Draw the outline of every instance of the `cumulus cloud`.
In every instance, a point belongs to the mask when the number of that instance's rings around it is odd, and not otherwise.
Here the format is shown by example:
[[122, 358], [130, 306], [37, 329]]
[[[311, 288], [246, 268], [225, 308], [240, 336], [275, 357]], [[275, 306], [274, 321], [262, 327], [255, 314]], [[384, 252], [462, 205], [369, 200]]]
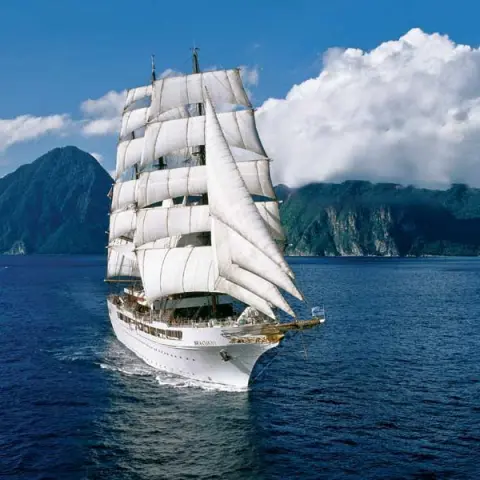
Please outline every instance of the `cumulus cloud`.
[[296, 186], [317, 181], [338, 181], [346, 179], [366, 179], [374, 181], [389, 181], [439, 187], [458, 181], [480, 186], [480, 49], [455, 44], [446, 36], [425, 33], [414, 28], [398, 40], [387, 42], [368, 52], [355, 49], [331, 49], [324, 56], [323, 69], [318, 76], [293, 87], [284, 99], [268, 99], [257, 112], [259, 131], [268, 153], [275, 160], [272, 165], [274, 181]]
[[9, 147], [15, 144], [31, 140], [53, 132], [62, 133], [70, 126], [70, 119], [68, 115], [55, 115], [40, 117], [29, 115], [23, 115], [12, 119], [0, 119], [0, 151], [4, 151]]
[[120, 92], [112, 91], [97, 99], [88, 99], [81, 104], [80, 108], [85, 117], [82, 128], [82, 133], [87, 136], [115, 134], [119, 131], [121, 120], [121, 115], [126, 95], [126, 90]]

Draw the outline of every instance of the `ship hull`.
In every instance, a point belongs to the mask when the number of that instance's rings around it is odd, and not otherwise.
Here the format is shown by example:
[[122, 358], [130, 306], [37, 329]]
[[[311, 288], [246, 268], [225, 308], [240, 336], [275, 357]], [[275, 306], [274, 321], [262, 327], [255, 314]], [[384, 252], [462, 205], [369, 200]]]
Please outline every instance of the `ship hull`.
[[[266, 351], [276, 347], [279, 343], [242, 343], [231, 344], [222, 334], [221, 328], [187, 328], [183, 330], [185, 340], [175, 342], [161, 339], [137, 328], [134, 324], [123, 321], [119, 315], [122, 311], [114, 304], [108, 300], [109, 317], [116, 336], [119, 341], [147, 364], [158, 370], [198, 381], [228, 386], [243, 389], [248, 387], [253, 369], [258, 360]], [[228, 360], [224, 359], [226, 351]]]

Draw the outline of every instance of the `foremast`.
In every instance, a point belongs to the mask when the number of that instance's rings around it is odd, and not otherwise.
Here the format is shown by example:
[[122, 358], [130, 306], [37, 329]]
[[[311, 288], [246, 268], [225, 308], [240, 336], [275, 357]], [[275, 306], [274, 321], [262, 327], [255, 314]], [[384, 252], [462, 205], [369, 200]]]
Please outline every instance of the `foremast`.
[[[147, 302], [151, 305], [157, 300], [190, 294], [226, 294], [273, 318], [272, 307], [278, 307], [294, 317], [293, 312], [279, 291], [278, 287], [301, 299], [301, 295], [293, 281], [294, 276], [276, 243], [284, 241], [284, 233], [280, 223], [278, 205], [270, 178], [269, 161], [257, 132], [253, 109], [244, 88], [239, 69], [199, 72], [198, 49], [193, 49], [193, 74], [156, 79], [152, 58], [152, 85], [128, 90], [117, 151], [117, 161], [110, 219], [108, 277], [113, 280], [123, 276], [129, 268], [129, 277], [141, 280]], [[213, 105], [222, 105], [222, 112], [217, 114]], [[127, 176], [130, 169], [136, 172], [131, 180]], [[252, 196], [264, 197], [254, 203]], [[199, 201], [188, 202], [196, 195]]]

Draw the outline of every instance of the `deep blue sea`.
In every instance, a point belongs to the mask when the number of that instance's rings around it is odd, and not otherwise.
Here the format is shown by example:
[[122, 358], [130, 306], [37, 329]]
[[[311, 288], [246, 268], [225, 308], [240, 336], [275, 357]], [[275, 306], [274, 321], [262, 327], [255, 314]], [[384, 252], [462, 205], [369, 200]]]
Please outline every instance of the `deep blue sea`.
[[312, 304], [326, 304], [327, 322], [318, 329], [288, 336], [276, 357], [266, 357], [256, 372], [272, 361], [248, 392], [216, 391], [151, 369], [118, 344], [110, 328], [104, 299], [109, 288], [103, 281], [105, 266], [103, 257], [69, 257], [65, 256], [0, 257], [0, 479], [8, 479], [344, 479], [480, 479], [480, 259], [354, 259], [290, 259], [300, 286]]

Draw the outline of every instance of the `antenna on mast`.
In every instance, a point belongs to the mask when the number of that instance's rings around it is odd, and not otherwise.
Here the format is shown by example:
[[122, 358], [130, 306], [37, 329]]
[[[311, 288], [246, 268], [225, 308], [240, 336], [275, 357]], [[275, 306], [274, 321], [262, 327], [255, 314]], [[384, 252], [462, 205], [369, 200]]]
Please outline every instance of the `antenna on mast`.
[[156, 81], [156, 77], [155, 60], [155, 56], [153, 53], [151, 56], [151, 72], [152, 82], [154, 82]]

